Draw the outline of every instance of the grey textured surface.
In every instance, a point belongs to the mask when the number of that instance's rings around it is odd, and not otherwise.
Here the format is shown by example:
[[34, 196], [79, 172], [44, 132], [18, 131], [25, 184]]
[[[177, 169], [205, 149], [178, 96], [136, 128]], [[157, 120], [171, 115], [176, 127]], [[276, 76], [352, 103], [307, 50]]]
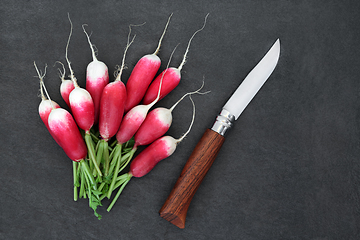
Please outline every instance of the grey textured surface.
[[[0, 239], [278, 239], [360, 239], [360, 156], [359, 138], [360, 104], [359, 97], [360, 56], [359, 1], [251, 1], [80, 1], [5, 1], [0, 6], [1, 77], [0, 98], [1, 111], [0, 170], [1, 192]], [[65, 47], [70, 27], [67, 17], [68, 11], [75, 27], [69, 49], [69, 56], [80, 85], [85, 86], [85, 69], [91, 58], [90, 50], [81, 26], [85, 22], [92, 33], [91, 40], [99, 49], [98, 58], [106, 63], [111, 73], [121, 61], [129, 24], [147, 23], [133, 30], [137, 36], [126, 57], [127, 68], [123, 75], [124, 83], [139, 57], [154, 51], [169, 14], [174, 13], [159, 56], [163, 60], [161, 69], [165, 68], [171, 52], [179, 42], [170, 66], [178, 66], [191, 34], [202, 26], [205, 15], [210, 13], [206, 27], [193, 40], [179, 86], [156, 106], [169, 107], [185, 93], [198, 88], [205, 75], [205, 89], [212, 92], [206, 96], [193, 96], [197, 106], [195, 123], [191, 132], [171, 157], [161, 162], [144, 178], [131, 180], [110, 214], [101, 207], [102, 221], [96, 220], [84, 199], [72, 202], [72, 163], [53, 140], [38, 116], [39, 92], [33, 61], [41, 68], [47, 63], [49, 67], [45, 81], [51, 97], [65, 107], [59, 93], [60, 82], [55, 61], [64, 61]], [[190, 205], [185, 230], [180, 230], [158, 216], [158, 212], [171, 190], [187, 159], [206, 128], [211, 127], [216, 115], [236, 87], [278, 37], [281, 41], [281, 56], [277, 67], [268, 81], [240, 117], [226, 139], [224, 146]], [[174, 111], [174, 122], [168, 134], [179, 138], [191, 121], [191, 102], [185, 99]]]

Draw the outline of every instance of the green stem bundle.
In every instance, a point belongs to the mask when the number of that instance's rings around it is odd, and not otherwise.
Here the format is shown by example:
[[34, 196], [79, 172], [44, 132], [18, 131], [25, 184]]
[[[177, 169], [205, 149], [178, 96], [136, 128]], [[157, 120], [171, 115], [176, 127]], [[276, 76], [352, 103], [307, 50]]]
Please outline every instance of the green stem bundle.
[[88, 149], [88, 159], [81, 160], [80, 162], [73, 162], [74, 201], [76, 201], [80, 198], [88, 198], [89, 203], [89, 207], [93, 209], [95, 216], [97, 216], [100, 220], [102, 216], [97, 213], [97, 207], [102, 205], [101, 201], [105, 198], [111, 199], [112, 192], [118, 188], [119, 188], [118, 192], [111, 202], [107, 210], [110, 211], [119, 197], [125, 186], [131, 178], [125, 174], [119, 175], [126, 167], [130, 162], [133, 157], [136, 150], [133, 139], [123, 144], [118, 143], [115, 141], [111, 143], [99, 138], [94, 132], [91, 131], [83, 135]]

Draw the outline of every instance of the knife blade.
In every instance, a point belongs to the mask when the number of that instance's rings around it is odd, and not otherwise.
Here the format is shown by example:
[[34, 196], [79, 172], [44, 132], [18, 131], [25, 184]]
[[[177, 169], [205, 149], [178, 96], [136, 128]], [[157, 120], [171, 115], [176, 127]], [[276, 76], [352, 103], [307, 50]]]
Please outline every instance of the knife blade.
[[194, 195], [214, 161], [220, 150], [225, 140], [225, 135], [249, 103], [257, 93], [272, 73], [276, 66], [280, 55], [280, 41], [278, 38], [270, 49], [254, 68], [250, 72], [225, 104], [222, 109], [211, 129], [207, 129], [200, 140], [197, 144], [186, 163], [179, 177], [167, 199], [159, 212], [161, 217], [180, 228], [184, 228], [188, 208]]

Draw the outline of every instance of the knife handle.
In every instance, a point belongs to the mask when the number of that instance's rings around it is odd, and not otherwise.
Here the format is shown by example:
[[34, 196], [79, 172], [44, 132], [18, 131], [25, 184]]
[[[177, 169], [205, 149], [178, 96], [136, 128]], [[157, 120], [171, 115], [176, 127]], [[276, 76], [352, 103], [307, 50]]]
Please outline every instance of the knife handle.
[[188, 208], [194, 195], [218, 154], [225, 139], [222, 135], [210, 129], [207, 129], [193, 151], [185, 165], [178, 179], [166, 201], [159, 212], [161, 217], [178, 227], [183, 229], [185, 226], [185, 222]]

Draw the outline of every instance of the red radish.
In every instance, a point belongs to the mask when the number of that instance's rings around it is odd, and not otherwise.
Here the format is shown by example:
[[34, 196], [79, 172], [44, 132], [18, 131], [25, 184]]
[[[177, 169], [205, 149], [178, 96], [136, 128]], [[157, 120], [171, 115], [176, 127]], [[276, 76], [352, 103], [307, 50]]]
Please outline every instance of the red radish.
[[58, 143], [57, 139], [55, 137], [49, 129], [48, 120], [49, 115], [52, 110], [53, 109], [60, 108], [60, 106], [55, 102], [51, 100], [47, 99], [43, 91], [43, 78], [45, 77], [46, 73], [46, 67], [48, 66], [45, 66], [45, 69], [44, 74], [41, 74], [38, 69], [35, 62], [34, 61], [34, 65], [39, 77], [40, 81], [40, 92], [42, 101], [41, 102], [39, 105], [38, 109], [39, 113], [41, 119], [52, 136], [57, 143]]
[[60, 92], [63, 99], [70, 108], [69, 96], [71, 91], [75, 88], [72, 80], [68, 79], [65, 79], [65, 73], [66, 73], [64, 65], [61, 62], [57, 61], [57, 62], [61, 64], [63, 68], [63, 72], [59, 69], [60, 74], [60, 78], [62, 82], [60, 86]]
[[73, 28], [72, 23], [69, 16], [69, 19], [71, 26], [70, 32], [67, 43], [66, 48], [66, 53], [65, 57], [70, 71], [70, 77], [75, 87], [70, 93], [69, 98], [70, 105], [72, 113], [76, 122], [79, 127], [85, 131], [85, 139], [86, 145], [89, 151], [89, 156], [94, 165], [96, 170], [101, 177], [102, 173], [96, 161], [94, 145], [90, 134], [90, 130], [94, 123], [95, 117], [95, 113], [94, 104], [92, 98], [90, 94], [86, 89], [80, 88], [75, 77], [72, 69], [71, 64], [68, 58], [68, 48]]
[[87, 149], [85, 143], [77, 126], [72, 116], [69, 112], [62, 108], [52, 109], [48, 119], [49, 127], [58, 140], [60, 145], [71, 160], [78, 162], [86, 158], [87, 154]]
[[152, 170], [157, 163], [162, 160], [171, 155], [176, 150], [177, 140], [170, 136], [163, 136], [155, 141], [149, 146], [142, 151], [132, 162], [130, 166], [130, 170], [129, 174], [135, 177], [141, 177], [145, 175]]
[[190, 131], [194, 121], [195, 117], [195, 106], [193, 101], [190, 95], [190, 99], [193, 105], [193, 115], [191, 123], [186, 133], [179, 139], [175, 139], [170, 136], [164, 136], [154, 142], [149, 146], [142, 151], [139, 155], [137, 155], [130, 165], [130, 169], [129, 173], [126, 173], [119, 177], [121, 186], [118, 192], [109, 206], [107, 210], [109, 212], [117, 200], [121, 193], [124, 188], [133, 176], [139, 178], [144, 176], [152, 170], [158, 162], [172, 155], [176, 149], [178, 143], [180, 143], [187, 135]]
[[157, 139], [165, 134], [169, 129], [172, 122], [172, 112], [175, 108], [187, 95], [191, 95], [196, 93], [201, 94], [205, 94], [209, 92], [202, 93], [198, 92], [203, 88], [204, 81], [202, 85], [197, 91], [187, 93], [180, 98], [170, 109], [160, 107], [153, 110], [149, 113], [143, 123], [138, 130], [135, 135], [135, 143], [134, 148], [143, 145], [147, 145], [151, 143]]
[[103, 140], [107, 141], [116, 134], [118, 130], [123, 117], [124, 109], [124, 103], [126, 99], [126, 90], [124, 85], [121, 80], [117, 80], [108, 84], [103, 90], [103, 91], [100, 103], [99, 128], [100, 134]]
[[[190, 39], [181, 63], [178, 68], [171, 67], [171, 68], [166, 69], [166, 73], [163, 78], [162, 89], [160, 95], [160, 100], [173, 90], [179, 83], [181, 78], [181, 71], [186, 61], [187, 54], [192, 40], [196, 34], [204, 29], [208, 15], [208, 13], [205, 18], [204, 24], [203, 27], [198, 30], [194, 33]], [[152, 82], [145, 95], [143, 100], [143, 104], [148, 104], [154, 100], [156, 98], [157, 94], [157, 89], [159, 88], [160, 80], [162, 74], [161, 74]]]
[[93, 100], [94, 104], [95, 114], [95, 118], [94, 123], [97, 124], [99, 116], [99, 110], [101, 95], [104, 88], [109, 82], [108, 68], [105, 63], [98, 60], [95, 53], [94, 46], [90, 41], [90, 37], [87, 33], [83, 24], [83, 30], [87, 37], [88, 42], [90, 46], [92, 53], [93, 61], [88, 64], [86, 74], [86, 89], [90, 94]]
[[154, 78], [159, 69], [161, 64], [161, 60], [157, 55], [160, 49], [161, 43], [166, 31], [172, 15], [172, 13], [168, 19], [168, 20], [164, 30], [158, 44], [158, 46], [154, 53], [143, 56], [137, 63], [134, 68], [126, 84], [127, 95], [128, 94], [125, 106], [125, 112], [127, 112], [135, 106], [140, 103], [145, 94], [147, 89]]
[[125, 66], [125, 57], [128, 49], [134, 40], [135, 35], [130, 43], [131, 26], [130, 29], [127, 44], [124, 53], [122, 61], [122, 65], [118, 71], [117, 76], [114, 82], [107, 84], [103, 90], [100, 102], [99, 129], [100, 134], [102, 138], [99, 144], [99, 152], [102, 154], [98, 154], [97, 161], [99, 163], [103, 157], [105, 161], [105, 176], [109, 175], [109, 159], [108, 144], [108, 140], [116, 134], [120, 126], [123, 116], [124, 112], [124, 108], [127, 95], [125, 86], [121, 79], [122, 72]]

